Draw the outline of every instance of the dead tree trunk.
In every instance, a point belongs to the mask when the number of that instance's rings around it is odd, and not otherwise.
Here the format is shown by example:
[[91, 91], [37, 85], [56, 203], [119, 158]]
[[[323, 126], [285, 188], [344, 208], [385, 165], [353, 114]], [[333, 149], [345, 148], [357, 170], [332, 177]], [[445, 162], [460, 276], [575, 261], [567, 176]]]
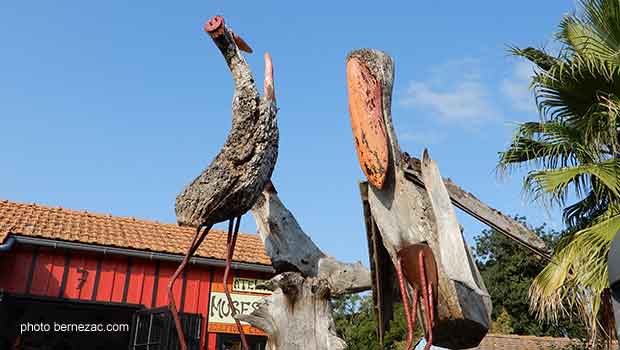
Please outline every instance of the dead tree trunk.
[[271, 296], [265, 298], [259, 308], [249, 315], [236, 315], [237, 318], [265, 331], [268, 336], [267, 348], [271, 350], [338, 350], [346, 348], [346, 344], [335, 332], [331, 306], [329, 300], [332, 296], [362, 291], [371, 289], [370, 273], [360, 262], [353, 264], [343, 263], [323, 253], [302, 230], [294, 216], [281, 202], [273, 186], [268, 186], [252, 210], [262, 240], [276, 270], [279, 274], [265, 283], [264, 287], [274, 292]]
[[299, 272], [286, 272], [275, 276], [263, 286], [275, 293], [264, 299], [259, 308], [249, 315], [238, 315], [237, 318], [265, 331], [268, 336], [267, 348], [271, 350], [315, 349], [322, 350], [340, 350], [346, 348], [346, 343], [336, 334], [332, 315], [332, 309], [329, 302], [330, 292], [330, 285], [325, 279], [313, 277], [303, 277]]

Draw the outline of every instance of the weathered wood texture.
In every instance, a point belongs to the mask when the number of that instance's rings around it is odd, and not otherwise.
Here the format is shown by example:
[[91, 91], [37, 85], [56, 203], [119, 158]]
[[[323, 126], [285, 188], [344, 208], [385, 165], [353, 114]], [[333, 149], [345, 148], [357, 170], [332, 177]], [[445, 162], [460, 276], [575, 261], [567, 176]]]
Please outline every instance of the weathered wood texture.
[[[443, 178], [443, 180], [450, 197], [452, 203], [457, 207], [478, 220], [510, 238], [527, 249], [548, 260], [550, 259], [550, 251], [543, 240], [534, 233], [519, 222], [482, 202], [477, 197], [461, 188], [450, 179]], [[421, 164], [420, 160], [405, 153], [402, 155], [405, 174], [406, 178], [410, 180], [419, 186], [424, 187], [424, 180], [422, 179]]]
[[400, 294], [397, 287], [398, 283], [395, 277], [396, 273], [390, 257], [384, 246], [377, 226], [370, 212], [370, 206], [368, 202], [368, 182], [361, 182], [359, 186], [364, 215], [364, 221], [367, 237], [372, 287], [373, 305], [375, 306], [373, 309], [377, 322], [377, 326], [379, 342], [383, 343], [386, 331], [394, 315], [394, 304], [391, 302], [400, 299]]
[[252, 214], [257, 224], [259, 234], [264, 243], [267, 255], [271, 258], [275, 269], [279, 272], [290, 271], [299, 271], [304, 277], [317, 277], [328, 281], [330, 293], [334, 295], [358, 292], [371, 289], [371, 283], [369, 271], [359, 262], [353, 264], [340, 262], [322, 252], [302, 229], [294, 216], [283, 204], [273, 186], [269, 185], [263, 192], [252, 209]]
[[[381, 83], [382, 99], [382, 114], [389, 141], [390, 161], [388, 173], [382, 188], [369, 186], [368, 199], [371, 214], [381, 234], [383, 243], [394, 264], [397, 264], [397, 252], [412, 244], [427, 243], [435, 254], [439, 281], [438, 313], [433, 327], [434, 343], [439, 346], [457, 349], [475, 347], [486, 333], [490, 324], [490, 306], [489, 297], [483, 287], [471, 283], [476, 267], [467, 257], [467, 251], [464, 245], [447, 245], [443, 249], [444, 241], [440, 241], [440, 237], [459, 235], [450, 239], [460, 239], [460, 232], [451, 232], [439, 235], [437, 220], [442, 218], [436, 218], [432, 203], [426, 190], [416, 185], [406, 178], [402, 165], [401, 154], [391, 116], [391, 99], [393, 79], [393, 63], [390, 57], [384, 53], [376, 50], [363, 49], [352, 52], [347, 60], [355, 59], [364, 63], [371, 73]], [[454, 273], [450, 264], [469, 266], [467, 270]], [[452, 254], [458, 255], [462, 260], [445, 259]]]
[[332, 314], [332, 309], [329, 302], [330, 292], [330, 286], [324, 279], [313, 277], [303, 277], [300, 273], [286, 272], [275, 277], [266, 283], [264, 287], [273, 291], [272, 295], [264, 299], [258, 308], [251, 315], [237, 315], [238, 319], [249, 323], [265, 331], [268, 336], [267, 350], [341, 350], [346, 348], [346, 343], [336, 335]]
[[238, 315], [237, 318], [264, 330], [268, 335], [268, 350], [294, 350], [301, 349], [336, 350], [345, 348], [345, 343], [337, 337], [333, 325], [333, 319], [329, 298], [335, 295], [362, 291], [371, 289], [371, 280], [369, 271], [359, 262], [354, 264], [342, 263], [322, 252], [301, 228], [294, 216], [282, 203], [272, 185], [268, 185], [251, 210], [257, 224], [258, 230], [267, 252], [279, 274], [267, 283], [266, 287], [275, 293], [264, 299], [260, 307], [250, 315]]
[[260, 97], [252, 74], [229, 29], [222, 25], [221, 29], [210, 34], [228, 64], [234, 80], [234, 93], [232, 105], [232, 126], [224, 145], [210, 165], [184, 189], [176, 198], [176, 216], [179, 224], [191, 226], [210, 225], [240, 216], [249, 211], [270, 178], [277, 158], [279, 135], [276, 120], [277, 108], [273, 99], [266, 97]]
[[490, 297], [463, 237], [462, 232], [447, 190], [441, 176], [436, 162], [431, 159], [428, 152], [424, 149], [422, 164], [422, 177], [426, 185], [425, 187], [431, 203], [437, 227], [438, 250], [440, 257], [446, 275], [453, 283], [464, 320], [471, 323], [471, 327], [485, 333], [490, 326], [491, 308], [491, 302]]

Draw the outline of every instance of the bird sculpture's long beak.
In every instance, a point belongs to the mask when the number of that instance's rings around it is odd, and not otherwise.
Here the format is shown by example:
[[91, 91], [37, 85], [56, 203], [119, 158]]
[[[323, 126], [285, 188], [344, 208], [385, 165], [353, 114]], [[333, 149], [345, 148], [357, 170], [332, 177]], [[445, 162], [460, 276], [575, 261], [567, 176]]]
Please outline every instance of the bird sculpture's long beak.
[[245, 42], [245, 40], [235, 33], [233, 31], [233, 35], [235, 42], [240, 50], [241, 50], [248, 53], [253, 53], [253, 51], [251, 47]]
[[266, 52], [264, 55], [265, 65], [264, 91], [264, 96], [274, 102], [276, 101], [275, 93], [275, 89], [273, 75], [273, 66], [270, 54]]
[[[213, 39], [223, 34], [225, 22], [222, 16], [215, 16], [206, 23], [204, 29]], [[235, 33], [231, 31], [234, 40], [236, 45], [241, 50], [248, 53], [254, 52], [245, 40]]]

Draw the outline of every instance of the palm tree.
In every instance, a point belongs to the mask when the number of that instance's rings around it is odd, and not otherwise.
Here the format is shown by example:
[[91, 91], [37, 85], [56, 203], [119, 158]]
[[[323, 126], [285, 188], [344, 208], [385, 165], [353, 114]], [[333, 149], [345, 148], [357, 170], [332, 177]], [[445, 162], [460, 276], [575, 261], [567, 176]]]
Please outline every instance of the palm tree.
[[620, 0], [583, 0], [577, 13], [566, 16], [561, 22], [556, 38], [563, 46], [556, 57], [535, 48], [513, 48], [512, 53], [527, 59], [536, 65], [531, 80], [541, 117], [539, 121], [522, 123], [518, 126], [511, 144], [499, 157], [499, 170], [509, 170], [524, 166], [530, 169], [524, 180], [524, 189], [535, 198], [563, 208], [563, 218], [567, 228], [565, 236], [555, 250], [552, 260], [537, 277], [530, 288], [531, 308], [540, 319], [553, 321], [579, 309], [584, 321], [590, 328], [592, 339], [602, 336], [609, 339], [609, 332], [600, 333], [600, 311], [604, 301], [603, 295], [608, 287], [606, 258], [612, 239], [620, 228], [620, 39]]

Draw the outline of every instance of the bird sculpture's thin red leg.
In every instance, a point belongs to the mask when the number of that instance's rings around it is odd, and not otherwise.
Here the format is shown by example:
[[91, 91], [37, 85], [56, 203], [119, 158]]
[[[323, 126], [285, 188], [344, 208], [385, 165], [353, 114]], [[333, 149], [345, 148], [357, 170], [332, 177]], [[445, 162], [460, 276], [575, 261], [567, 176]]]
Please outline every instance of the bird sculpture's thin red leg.
[[415, 328], [417, 313], [419, 295], [419, 291], [417, 288], [413, 288], [413, 303], [411, 317], [412, 328], [413, 328], [415, 332]]
[[179, 276], [183, 272], [191, 257], [206, 237], [212, 226], [213, 225], [204, 226], [204, 230], [202, 231], [203, 226], [199, 226], [193, 239], [183, 260], [169, 281], [167, 288], [169, 304], [169, 308], [173, 317], [179, 341], [180, 350], [187, 350], [187, 345], [185, 339], [183, 330], [176, 306], [173, 293], [173, 287], [175, 282]]
[[[409, 301], [405, 282], [402, 269], [402, 262], [400, 258], [399, 258], [396, 265], [396, 269], [398, 281], [406, 319], [407, 325], [407, 334], [406, 345], [405, 349], [411, 349], [413, 342], [414, 328], [414, 324], [412, 319], [411, 310], [409, 306]], [[414, 288], [414, 298], [417, 297], [417, 292]], [[413, 301], [415, 302], [417, 307], [417, 301]]]
[[[223, 279], [224, 291], [226, 295], [233, 319], [237, 312], [237, 311], [233, 303], [228, 284], [228, 279], [232, 264], [232, 260], [240, 224], [241, 217], [240, 216], [236, 218], [236, 222], [233, 229], [234, 218], [230, 220], [227, 241], [227, 249], [226, 266]], [[241, 339], [243, 350], [248, 350], [249, 348], [242, 326], [240, 321], [235, 318], [235, 322]]]
[[424, 316], [425, 320], [426, 344], [424, 350], [429, 350], [432, 345], [432, 330], [434, 314], [434, 308], [432, 292], [432, 285], [430, 281], [427, 282], [428, 279], [426, 273], [425, 256], [424, 251], [420, 251], [418, 256], [419, 262], [419, 274], [421, 282], [422, 295], [425, 309]]
[[432, 344], [433, 339], [432, 330], [432, 326], [434, 322], [434, 306], [435, 308], [434, 301], [435, 303], [433, 296], [433, 287], [432, 283], [429, 282], [428, 286], [429, 302], [429, 317], [430, 321], [429, 340], [428, 339], [429, 344]]

